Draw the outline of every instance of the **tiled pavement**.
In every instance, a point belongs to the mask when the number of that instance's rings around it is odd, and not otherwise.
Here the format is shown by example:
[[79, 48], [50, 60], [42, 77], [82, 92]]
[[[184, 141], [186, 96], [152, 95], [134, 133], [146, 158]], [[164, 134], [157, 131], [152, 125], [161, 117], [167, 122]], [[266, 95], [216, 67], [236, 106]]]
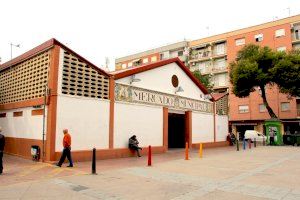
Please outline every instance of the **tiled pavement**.
[[[7, 172], [4, 176], [0, 176], [0, 199], [174, 199], [178, 200], [201, 199], [276, 199], [293, 200], [300, 199], [300, 147], [260, 147], [249, 150], [236, 152], [232, 147], [205, 150], [203, 159], [199, 159], [196, 151], [191, 152], [191, 159], [187, 161], [183, 159], [183, 150], [173, 151], [163, 155], [155, 155], [153, 159], [153, 167], [146, 167], [146, 158], [132, 158], [98, 161], [97, 165], [98, 175], [90, 175], [90, 162], [76, 163], [75, 169], [57, 168], [48, 164], [36, 163], [29, 161], [20, 160], [25, 166], [22, 171], [11, 169], [13, 164], [7, 166]], [[6, 181], [15, 176], [14, 181]], [[31, 175], [36, 173], [40, 175], [35, 176]], [[33, 180], [28, 180], [29, 176]], [[17, 158], [8, 158], [14, 160]]]

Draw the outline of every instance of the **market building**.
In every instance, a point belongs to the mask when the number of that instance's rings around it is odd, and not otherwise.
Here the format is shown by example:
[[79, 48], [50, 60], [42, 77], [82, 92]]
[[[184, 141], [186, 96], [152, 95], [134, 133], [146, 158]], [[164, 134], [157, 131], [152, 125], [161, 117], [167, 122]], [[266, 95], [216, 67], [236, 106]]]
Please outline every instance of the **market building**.
[[165, 60], [137, 67], [110, 73], [105, 72], [66, 46], [53, 38], [37, 47], [2, 65], [0, 71], [0, 124], [7, 139], [5, 152], [27, 158], [31, 157], [31, 146], [36, 145], [41, 149], [41, 157], [46, 161], [54, 161], [58, 159], [62, 150], [63, 129], [68, 128], [72, 136], [72, 155], [75, 160], [90, 160], [92, 147], [97, 149], [97, 158], [101, 159], [132, 156], [133, 152], [128, 149], [128, 140], [131, 135], [136, 134], [143, 149], [142, 153], [146, 154], [148, 145], [152, 146], [154, 153], [162, 153], [172, 148], [184, 148], [186, 142], [192, 147], [198, 147], [201, 142], [206, 147], [222, 146], [227, 145], [226, 138], [228, 131], [228, 119], [226, 115], [217, 115], [214, 100], [208, 93], [205, 87], [194, 77], [186, 66], [177, 58]]

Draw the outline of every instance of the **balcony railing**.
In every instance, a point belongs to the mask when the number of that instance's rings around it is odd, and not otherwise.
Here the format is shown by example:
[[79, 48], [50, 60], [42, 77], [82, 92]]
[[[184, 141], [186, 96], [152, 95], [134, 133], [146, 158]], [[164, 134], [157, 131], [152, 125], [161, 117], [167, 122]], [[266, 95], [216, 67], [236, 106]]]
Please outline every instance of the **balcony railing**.
[[227, 71], [227, 67], [225, 66], [223, 67], [216, 67], [212, 69], [212, 72], [220, 72]]

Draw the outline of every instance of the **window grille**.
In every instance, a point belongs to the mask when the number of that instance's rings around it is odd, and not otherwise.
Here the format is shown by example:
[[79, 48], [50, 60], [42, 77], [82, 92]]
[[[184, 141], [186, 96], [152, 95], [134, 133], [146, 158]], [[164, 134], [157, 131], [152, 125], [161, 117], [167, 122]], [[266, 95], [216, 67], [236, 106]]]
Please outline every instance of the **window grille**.
[[102, 99], [109, 99], [109, 79], [105, 76], [99, 73], [99, 72], [80, 60], [78, 58], [66, 51], [64, 51], [63, 67], [62, 78], [62, 93], [65, 94], [77, 96], [88, 97]]

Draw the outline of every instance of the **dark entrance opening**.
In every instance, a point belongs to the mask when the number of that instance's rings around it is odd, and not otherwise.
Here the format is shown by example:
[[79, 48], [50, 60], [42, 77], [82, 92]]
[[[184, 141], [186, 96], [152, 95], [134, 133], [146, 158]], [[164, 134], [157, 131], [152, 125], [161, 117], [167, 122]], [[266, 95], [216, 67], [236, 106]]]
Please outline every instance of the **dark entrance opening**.
[[237, 133], [238, 131], [239, 133], [239, 140], [243, 140], [244, 139], [244, 135], [246, 130], [254, 130], [254, 125], [238, 125], [240, 126], [236, 126]]
[[184, 148], [185, 146], [185, 116], [186, 115], [182, 114], [169, 113], [168, 118], [168, 148]]

